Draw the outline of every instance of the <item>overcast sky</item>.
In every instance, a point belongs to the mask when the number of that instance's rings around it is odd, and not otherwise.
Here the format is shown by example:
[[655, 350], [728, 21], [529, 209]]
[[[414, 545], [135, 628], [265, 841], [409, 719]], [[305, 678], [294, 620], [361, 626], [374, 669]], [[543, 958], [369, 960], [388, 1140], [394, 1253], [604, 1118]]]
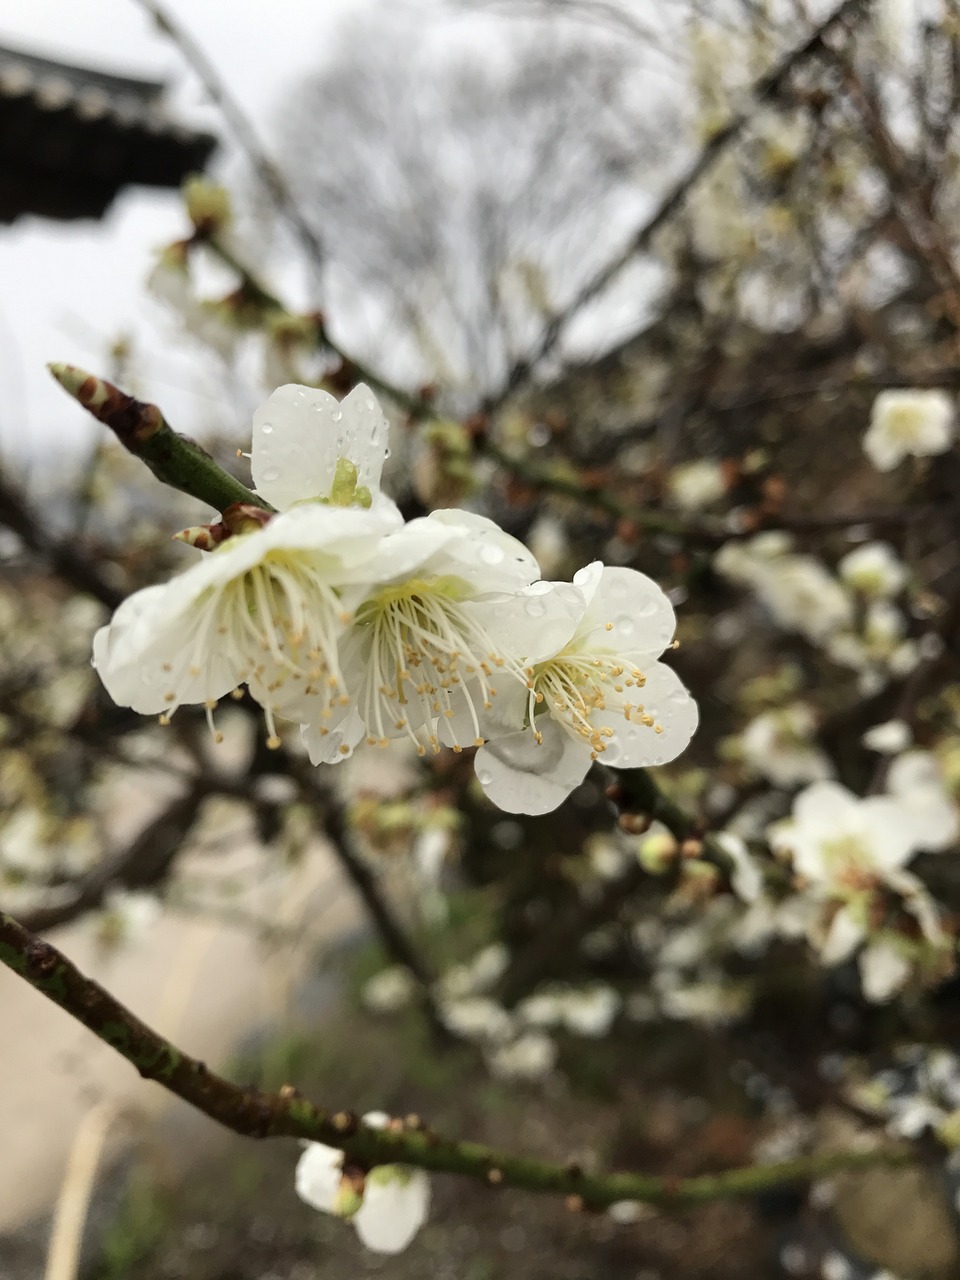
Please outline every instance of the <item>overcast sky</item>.
[[[106, 345], [121, 331], [133, 332], [158, 388], [166, 375], [179, 401], [183, 366], [170, 359], [169, 368], [157, 367], [171, 327], [143, 294], [142, 282], [151, 264], [153, 248], [184, 234], [184, 220], [177, 195], [130, 191], [116, 202], [103, 222], [56, 223], [30, 217], [0, 231], [0, 447], [8, 457], [28, 443], [33, 454], [54, 442], [84, 446], [93, 429], [53, 383], [43, 365], [49, 360], [66, 360], [102, 370]], [[363, 7], [365, 0], [167, 0], [167, 5], [200, 44], [242, 102], [267, 141], [283, 89], [321, 58], [326, 36], [346, 9]], [[120, 72], [169, 80], [171, 107], [184, 122], [223, 132], [217, 114], [204, 103], [202, 91], [174, 49], [130, 0], [0, 0], [0, 44]]]

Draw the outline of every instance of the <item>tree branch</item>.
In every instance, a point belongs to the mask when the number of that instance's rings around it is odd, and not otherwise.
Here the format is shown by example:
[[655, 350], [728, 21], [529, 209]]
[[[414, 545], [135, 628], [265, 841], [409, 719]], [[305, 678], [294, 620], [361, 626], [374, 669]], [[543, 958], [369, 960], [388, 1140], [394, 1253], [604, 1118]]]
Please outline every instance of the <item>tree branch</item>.
[[662, 1177], [632, 1173], [588, 1174], [578, 1168], [511, 1154], [477, 1144], [446, 1139], [425, 1128], [397, 1122], [382, 1130], [365, 1127], [353, 1113], [332, 1111], [310, 1103], [289, 1086], [276, 1095], [231, 1084], [151, 1029], [49, 943], [37, 938], [7, 914], [0, 912], [0, 961], [128, 1060], [140, 1073], [234, 1132], [254, 1138], [289, 1137], [318, 1141], [343, 1149], [351, 1162], [367, 1168], [396, 1162], [464, 1176], [481, 1182], [572, 1197], [577, 1207], [600, 1209], [625, 1199], [659, 1205], [679, 1205], [753, 1194], [781, 1185], [799, 1183], [845, 1171], [916, 1163], [918, 1156], [908, 1145], [895, 1144], [748, 1167], [687, 1178]]

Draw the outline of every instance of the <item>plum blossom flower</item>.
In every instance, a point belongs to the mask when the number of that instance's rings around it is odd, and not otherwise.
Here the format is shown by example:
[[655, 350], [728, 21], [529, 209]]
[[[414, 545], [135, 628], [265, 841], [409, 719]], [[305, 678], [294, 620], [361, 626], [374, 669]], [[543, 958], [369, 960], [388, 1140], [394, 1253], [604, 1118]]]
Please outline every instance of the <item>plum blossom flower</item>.
[[865, 732], [861, 739], [864, 746], [873, 751], [883, 754], [895, 755], [903, 751], [910, 745], [912, 734], [910, 727], [904, 720], [894, 719], [874, 726]]
[[960, 813], [946, 786], [936, 757], [930, 752], [917, 749], [900, 754], [891, 764], [886, 783], [887, 790], [906, 810], [910, 816], [917, 846], [927, 852], [942, 852], [955, 843], [960, 835]]
[[[922, 813], [892, 795], [859, 798], [835, 782], [824, 781], [812, 784], [795, 799], [791, 817], [773, 826], [768, 833], [773, 848], [788, 853], [804, 894], [823, 908], [808, 920], [808, 935], [825, 965], [839, 964], [855, 953], [865, 941], [877, 941], [875, 919], [889, 897], [899, 898], [904, 908], [915, 917], [926, 940], [937, 947], [943, 940], [936, 907], [921, 881], [905, 866], [937, 831], [926, 831]], [[884, 984], [876, 969], [881, 957], [868, 955], [866, 962], [870, 983], [876, 989]]]
[[952, 398], [943, 390], [918, 390], [904, 389], [881, 392], [874, 402], [869, 427], [864, 437], [863, 448], [874, 467], [880, 471], [891, 471], [907, 456], [927, 457], [942, 453], [950, 448], [955, 436], [955, 407]]
[[871, 542], [864, 544], [847, 554], [839, 563], [838, 570], [840, 577], [848, 586], [869, 598], [889, 598], [898, 594], [907, 583], [908, 571], [889, 544], [882, 542]]
[[[344, 1152], [320, 1143], [308, 1143], [298, 1162], [296, 1173], [296, 1190], [301, 1199], [315, 1209], [351, 1220], [362, 1242], [373, 1251], [388, 1254], [399, 1253], [407, 1247], [427, 1218], [430, 1198], [430, 1180], [422, 1170], [402, 1165], [376, 1166], [364, 1175], [359, 1169], [344, 1170]], [[388, 1120], [382, 1113], [369, 1113], [362, 1118], [367, 1127], [383, 1128]]]
[[685, 510], [696, 511], [711, 505], [727, 494], [728, 487], [722, 464], [711, 459], [700, 459], [674, 467], [668, 481], [670, 496], [677, 505]]
[[522, 593], [529, 635], [514, 640], [514, 651], [522, 654], [527, 677], [526, 688], [501, 690], [504, 696], [485, 724], [490, 741], [476, 755], [477, 780], [492, 801], [506, 811], [539, 814], [555, 809], [583, 779], [592, 761], [603, 755], [604, 763], [627, 768], [666, 763], [685, 749], [699, 721], [696, 704], [673, 671], [657, 659], [671, 643], [675, 625], [674, 609], [653, 580], [631, 569], [605, 567], [597, 561], [576, 573], [573, 584], [537, 583]]
[[[409, 738], [421, 755], [447, 744], [457, 750], [482, 743], [484, 736], [481, 723], [504, 681], [525, 689], [528, 678], [513, 654], [525, 621], [519, 591], [538, 577], [538, 566], [527, 548], [484, 517], [460, 510], [441, 510], [412, 521], [383, 539], [377, 546], [376, 584], [359, 603], [341, 656], [345, 678], [356, 699], [349, 744], [354, 745], [365, 736], [368, 745], [387, 746], [395, 738]], [[303, 736], [314, 763], [329, 757], [324, 741], [330, 725], [307, 720]]]
[[497, 1047], [487, 1053], [487, 1063], [493, 1075], [504, 1080], [536, 1080], [548, 1075], [555, 1065], [557, 1056], [557, 1046], [551, 1038], [541, 1032], [527, 1031], [510, 1043]]
[[114, 701], [145, 714], [171, 715], [183, 703], [204, 703], [210, 713], [219, 699], [244, 682], [264, 709], [271, 745], [278, 745], [275, 716], [336, 727], [351, 710], [339, 657], [339, 640], [374, 574], [370, 564], [384, 535], [402, 522], [394, 504], [377, 490], [386, 449], [387, 424], [370, 390], [360, 385], [341, 403], [322, 391], [287, 385], [276, 390], [254, 416], [252, 472], [261, 496], [281, 509], [279, 515], [251, 518], [196, 565], [162, 585], [151, 586], [130, 596], [94, 638], [94, 665]]
[[847, 592], [821, 561], [813, 556], [792, 552], [790, 541], [784, 534], [772, 532], [759, 535], [744, 543], [728, 543], [715, 555], [714, 564], [719, 573], [731, 580], [751, 587], [776, 624], [785, 630], [797, 632], [814, 644], [821, 644], [837, 632], [851, 625], [853, 620], [853, 604]]
[[756, 773], [781, 787], [790, 787], [832, 777], [832, 767], [828, 758], [813, 742], [817, 722], [810, 707], [799, 701], [778, 709], [762, 713], [751, 720], [740, 737], [740, 744], [746, 764]]

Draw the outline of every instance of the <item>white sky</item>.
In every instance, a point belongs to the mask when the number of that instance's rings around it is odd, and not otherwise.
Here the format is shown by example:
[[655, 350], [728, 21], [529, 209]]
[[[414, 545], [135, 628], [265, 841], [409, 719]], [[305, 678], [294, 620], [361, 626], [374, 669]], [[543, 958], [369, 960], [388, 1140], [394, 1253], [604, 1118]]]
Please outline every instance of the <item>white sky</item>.
[[[0, 450], [8, 457], [26, 452], [38, 457], [48, 446], [85, 450], [96, 426], [68, 401], [43, 367], [48, 360], [66, 360], [103, 372], [105, 346], [121, 331], [132, 333], [150, 366], [151, 388], [161, 395], [165, 371], [157, 365], [172, 328], [142, 291], [155, 247], [186, 233], [178, 195], [135, 190], [117, 199], [105, 220], [62, 223], [30, 218], [0, 229]], [[270, 140], [271, 120], [289, 83], [321, 59], [327, 32], [347, 9], [364, 7], [364, 0], [166, 0], [169, 9], [193, 35], [241, 101], [266, 142]], [[33, 52], [130, 74], [165, 79], [171, 87], [170, 107], [183, 122], [213, 129], [224, 140], [218, 162], [229, 156], [230, 140], [177, 52], [131, 0], [0, 0], [0, 41]], [[168, 372], [174, 394], [178, 389], [175, 361]]]

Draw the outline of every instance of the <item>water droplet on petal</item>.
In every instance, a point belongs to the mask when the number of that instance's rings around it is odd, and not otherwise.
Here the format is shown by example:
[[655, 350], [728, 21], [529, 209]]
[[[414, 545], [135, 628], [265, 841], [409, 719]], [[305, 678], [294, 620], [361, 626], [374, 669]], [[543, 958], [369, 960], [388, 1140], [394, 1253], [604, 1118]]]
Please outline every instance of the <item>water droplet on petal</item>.
[[633, 634], [635, 629], [635, 625], [632, 617], [626, 615], [622, 615], [616, 619], [615, 625], [618, 631], [621, 635], [628, 636]]
[[478, 780], [482, 786], [487, 786], [493, 781], [493, 775], [491, 771], [487, 769], [481, 769], [476, 771]]
[[278, 468], [274, 467], [271, 467], [264, 471], [263, 476], [264, 482], [269, 483], [274, 482], [280, 478], [280, 472]]
[[333, 421], [338, 422], [342, 419], [342, 410], [338, 408], [333, 410], [331, 416]]
[[273, 426], [270, 422], [266, 422], [261, 425], [260, 429], [262, 434], [271, 434], [273, 431]]
[[682, 705], [688, 703], [690, 699], [690, 695], [684, 690], [677, 690], [670, 694], [669, 699], [672, 703]]
[[658, 612], [659, 604], [655, 598], [649, 598], [644, 600], [637, 606], [636, 611], [637, 616], [642, 617], [649, 617], [654, 615]]
[[502, 549], [496, 546], [489, 544], [484, 544], [479, 551], [479, 558], [485, 564], [493, 566], [501, 563], [504, 559], [504, 553]]

